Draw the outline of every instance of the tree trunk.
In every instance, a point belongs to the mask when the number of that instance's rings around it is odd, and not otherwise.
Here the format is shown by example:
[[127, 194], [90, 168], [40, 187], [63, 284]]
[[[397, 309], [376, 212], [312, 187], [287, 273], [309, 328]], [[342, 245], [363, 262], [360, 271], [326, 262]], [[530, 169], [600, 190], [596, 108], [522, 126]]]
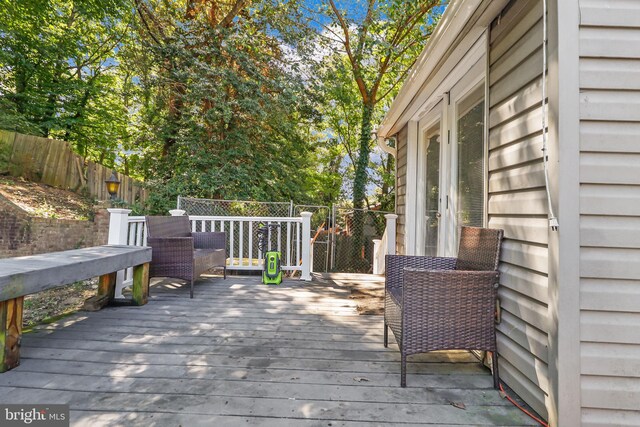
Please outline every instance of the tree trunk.
[[[73, 129], [77, 124], [85, 115], [87, 105], [92, 93], [93, 87], [97, 74], [96, 74], [87, 82], [88, 84], [84, 91], [76, 112], [73, 117], [74, 119], [71, 124], [67, 125], [63, 141], [70, 141]], [[76, 142], [76, 150], [85, 157], [87, 156], [87, 143], [86, 138], [81, 138], [81, 142], [80, 140]]]
[[26, 72], [21, 64], [17, 64], [15, 67], [15, 94], [13, 97], [17, 112], [22, 115], [25, 113], [25, 104], [24, 95], [27, 90], [27, 79]]
[[355, 171], [353, 193], [353, 207], [356, 209], [362, 209], [364, 204], [367, 180], [367, 170], [369, 162], [371, 134], [371, 125], [373, 110], [373, 106], [368, 104], [363, 104], [360, 138], [359, 139], [359, 149], [358, 156], [355, 167]]
[[367, 103], [363, 103], [361, 127], [359, 142], [359, 150], [355, 168], [355, 173], [353, 189], [353, 205], [354, 209], [352, 227], [352, 259], [357, 271], [368, 266], [364, 256], [366, 252], [364, 235], [365, 215], [363, 210], [366, 193], [366, 187], [368, 179], [367, 169], [369, 161], [371, 138], [371, 124], [373, 113], [373, 105]]
[[390, 186], [387, 177], [393, 174], [395, 166], [395, 158], [390, 154], [386, 154], [386, 161], [384, 161], [384, 172], [386, 176], [383, 179], [383, 183], [381, 191], [382, 195], [381, 196], [381, 210], [386, 211], [395, 211], [395, 198], [393, 195], [393, 191], [395, 190], [395, 186]]

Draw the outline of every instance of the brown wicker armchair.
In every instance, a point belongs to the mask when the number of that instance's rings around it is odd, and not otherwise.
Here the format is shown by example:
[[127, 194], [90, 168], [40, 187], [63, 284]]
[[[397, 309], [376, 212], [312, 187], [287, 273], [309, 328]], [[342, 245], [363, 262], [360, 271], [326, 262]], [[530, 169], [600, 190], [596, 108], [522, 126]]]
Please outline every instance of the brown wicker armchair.
[[459, 247], [458, 258], [386, 255], [386, 266], [384, 326], [384, 346], [388, 347], [388, 328], [392, 329], [401, 353], [401, 386], [406, 387], [406, 359], [408, 355], [438, 350], [483, 350], [493, 352], [492, 367], [495, 388], [499, 386], [496, 345], [495, 320], [497, 289], [499, 279], [498, 264], [503, 231], [499, 230], [470, 227], [462, 227]]
[[181, 279], [190, 282], [190, 297], [193, 298], [194, 282], [201, 274], [215, 267], [220, 267], [224, 269], [224, 276], [226, 280], [226, 232], [191, 232], [189, 219], [185, 216], [170, 217], [156, 216], [145, 216], [148, 235], [147, 243], [152, 249], [152, 260], [150, 266], [150, 277], [169, 277]]

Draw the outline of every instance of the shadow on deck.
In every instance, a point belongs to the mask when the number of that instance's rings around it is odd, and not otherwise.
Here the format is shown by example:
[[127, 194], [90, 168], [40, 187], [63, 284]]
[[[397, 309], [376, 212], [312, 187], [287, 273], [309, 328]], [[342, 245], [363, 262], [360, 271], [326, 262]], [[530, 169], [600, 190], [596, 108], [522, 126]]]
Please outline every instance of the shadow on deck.
[[168, 280], [153, 285], [149, 303], [142, 307], [115, 307], [92, 313], [79, 313], [24, 335], [22, 347], [22, 365], [0, 376], [0, 403], [70, 403], [72, 425], [184, 425], [336, 426], [393, 425], [487, 425], [510, 426], [535, 424], [493, 390], [491, 375], [468, 352], [438, 352], [413, 358], [408, 366], [408, 388], [400, 389], [399, 354], [394, 343], [386, 350], [382, 344], [382, 316], [358, 316], [349, 289], [329, 281], [310, 282], [286, 281], [278, 287], [265, 287], [254, 277], [211, 277], [197, 282], [194, 300], [190, 300], [188, 289]]

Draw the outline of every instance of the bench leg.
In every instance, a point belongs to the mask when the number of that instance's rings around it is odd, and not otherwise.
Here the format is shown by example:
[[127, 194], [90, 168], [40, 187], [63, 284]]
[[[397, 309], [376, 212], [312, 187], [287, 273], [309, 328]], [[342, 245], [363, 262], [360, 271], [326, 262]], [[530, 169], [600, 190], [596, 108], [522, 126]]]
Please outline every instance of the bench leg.
[[98, 292], [98, 296], [107, 297], [108, 302], [112, 302], [115, 297], [115, 287], [116, 283], [117, 271], [109, 274], [103, 275], [99, 277]]
[[17, 298], [0, 302], [0, 372], [4, 372], [14, 368], [20, 364], [20, 347], [22, 331], [23, 309], [23, 301], [24, 297]]
[[114, 273], [106, 274], [99, 277], [98, 288], [97, 295], [86, 300], [84, 303], [83, 309], [87, 311], [98, 311], [113, 301], [115, 297], [115, 287], [117, 274], [115, 271]]
[[133, 272], [133, 278], [132, 297], [134, 305], [138, 305], [139, 306], [144, 305], [148, 302], [149, 288], [149, 263], [145, 263], [134, 267]]

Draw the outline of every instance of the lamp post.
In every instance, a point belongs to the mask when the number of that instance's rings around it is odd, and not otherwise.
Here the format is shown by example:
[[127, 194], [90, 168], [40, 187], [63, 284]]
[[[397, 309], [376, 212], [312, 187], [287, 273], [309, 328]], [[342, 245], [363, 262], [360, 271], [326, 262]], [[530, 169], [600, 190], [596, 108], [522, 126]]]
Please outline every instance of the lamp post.
[[112, 201], [116, 201], [116, 196], [120, 185], [120, 181], [118, 179], [115, 171], [112, 171], [112, 173], [110, 177], [106, 180], [105, 181], [107, 188], [107, 190], [110, 195]]

